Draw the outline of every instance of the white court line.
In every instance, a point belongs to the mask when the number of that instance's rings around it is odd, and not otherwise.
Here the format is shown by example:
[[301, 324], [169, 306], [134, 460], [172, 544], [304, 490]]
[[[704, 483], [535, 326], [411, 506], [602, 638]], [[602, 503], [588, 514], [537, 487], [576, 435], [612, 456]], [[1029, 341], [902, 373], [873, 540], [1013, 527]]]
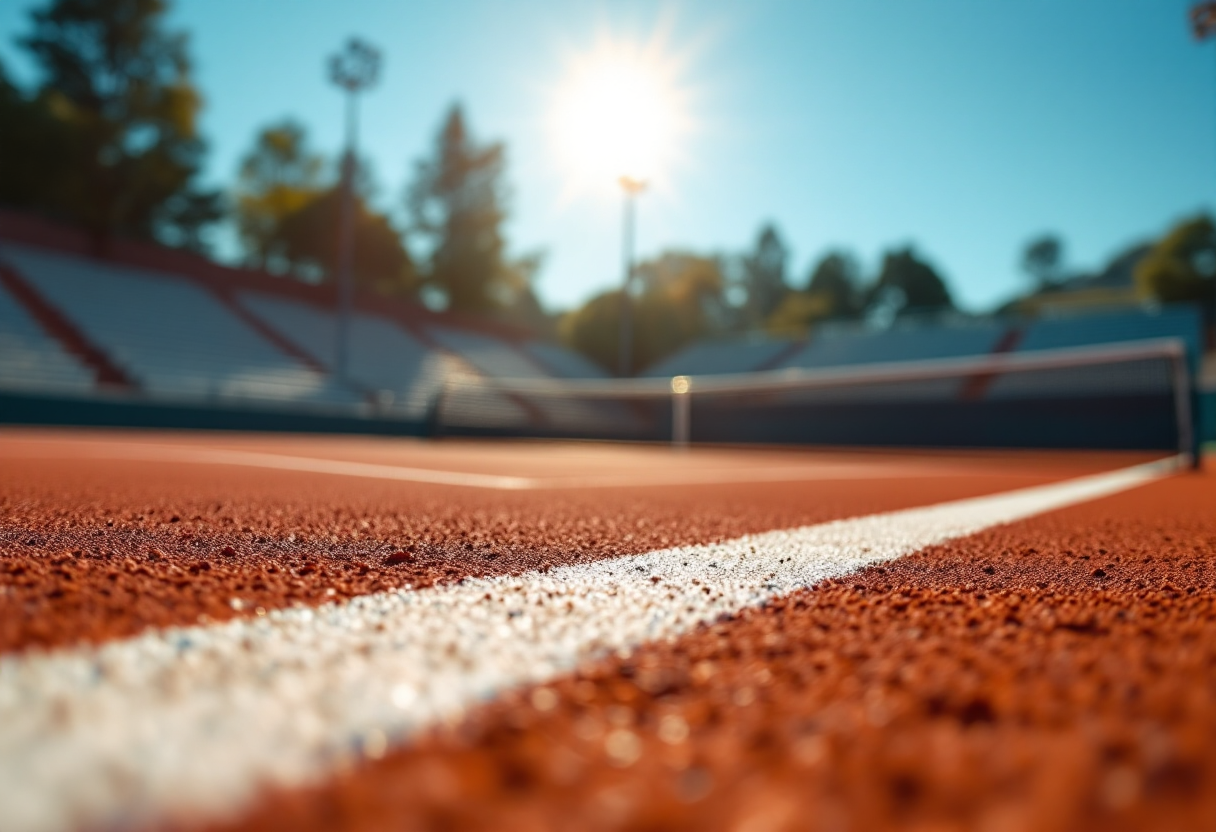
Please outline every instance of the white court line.
[[290, 609], [207, 627], [175, 628], [88, 648], [0, 657], [0, 829], [48, 832], [78, 828], [124, 828], [177, 819], [196, 820], [238, 813], [266, 786], [290, 787], [316, 781], [362, 752], [373, 755], [508, 689], [552, 679], [604, 654], [687, 632], [698, 625], [804, 587], [983, 529], [1136, 487], [1177, 469], [1173, 459], [1072, 480], [925, 507], [754, 535], [716, 544], [690, 546], [506, 577], [470, 579], [445, 587], [375, 594], [315, 609]]
[[976, 476], [978, 472], [933, 465], [851, 464], [831, 463], [806, 466], [728, 469], [652, 469], [642, 473], [581, 476], [530, 477], [430, 469], [383, 464], [228, 449], [145, 443], [105, 444], [80, 443], [79, 447], [65, 448], [58, 442], [48, 449], [38, 449], [36, 440], [27, 445], [4, 450], [0, 458], [80, 458], [237, 466], [509, 491], [658, 486], [891, 478], [917, 478], [935, 476]]

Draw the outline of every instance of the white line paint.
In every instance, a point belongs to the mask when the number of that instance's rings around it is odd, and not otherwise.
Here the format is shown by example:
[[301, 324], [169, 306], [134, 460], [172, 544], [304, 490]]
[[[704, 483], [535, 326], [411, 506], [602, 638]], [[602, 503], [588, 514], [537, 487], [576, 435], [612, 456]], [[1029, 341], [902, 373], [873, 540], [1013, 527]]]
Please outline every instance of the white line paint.
[[746, 483], [911, 478], [983, 475], [973, 470], [945, 465], [870, 463], [853, 464], [825, 463], [797, 466], [718, 469], [648, 468], [644, 472], [582, 476], [530, 477], [443, 470], [229, 449], [145, 443], [82, 443], [70, 448], [57, 444], [41, 449], [36, 441], [22, 447], [4, 449], [3, 457], [127, 460], [183, 464], [224, 465], [485, 489], [516, 491]]
[[566, 567], [514, 577], [474, 579], [449, 587], [382, 593], [316, 609], [294, 609], [215, 626], [169, 629], [99, 647], [0, 658], [0, 829], [40, 832], [78, 828], [122, 828], [177, 818], [218, 817], [241, 810], [265, 784], [289, 787], [317, 780], [361, 751], [378, 751], [509, 688], [544, 681], [606, 653], [676, 634], [788, 592], [983, 529], [1138, 486], [1174, 471], [1176, 459], [1079, 479], [931, 506]]

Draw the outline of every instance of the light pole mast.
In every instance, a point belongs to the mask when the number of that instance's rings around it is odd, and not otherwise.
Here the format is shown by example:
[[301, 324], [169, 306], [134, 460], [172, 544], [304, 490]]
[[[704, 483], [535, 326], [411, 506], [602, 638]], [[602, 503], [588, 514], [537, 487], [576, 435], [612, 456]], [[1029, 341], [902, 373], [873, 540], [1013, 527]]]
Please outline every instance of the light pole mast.
[[[1202, 42], [1211, 38], [1216, 34], [1216, 3], [1210, 0], [1192, 6], [1189, 16], [1193, 34], [1197, 41]], [[1216, 326], [1216, 280], [1213, 280], [1213, 297], [1211, 301], [1212, 305], [1208, 315], [1204, 315], [1206, 323], [1210, 328]]]
[[634, 270], [634, 251], [636, 216], [636, 199], [646, 188], [645, 180], [622, 176], [619, 181], [624, 193], [623, 236], [623, 258], [624, 272], [620, 308], [619, 376], [626, 377], [632, 375], [631, 369], [632, 315], [632, 299], [631, 292]]
[[338, 296], [339, 300], [336, 333], [334, 373], [341, 379], [347, 378], [349, 361], [349, 336], [353, 302], [354, 192], [357, 161], [357, 94], [375, 84], [380, 64], [380, 52], [359, 38], [351, 38], [341, 52], [330, 58], [330, 79], [346, 93], [346, 147], [343, 157], [341, 173], [340, 215], [337, 272]]

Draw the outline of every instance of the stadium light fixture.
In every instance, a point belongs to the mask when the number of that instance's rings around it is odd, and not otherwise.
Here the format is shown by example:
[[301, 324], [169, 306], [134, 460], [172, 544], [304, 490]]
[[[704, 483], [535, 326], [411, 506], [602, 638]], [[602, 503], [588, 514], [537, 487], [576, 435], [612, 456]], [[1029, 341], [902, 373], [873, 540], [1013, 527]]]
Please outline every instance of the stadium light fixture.
[[351, 38], [340, 52], [331, 57], [329, 63], [331, 81], [346, 93], [346, 147], [343, 158], [341, 174], [341, 198], [337, 279], [339, 296], [334, 371], [339, 378], [345, 379], [348, 375], [349, 353], [349, 338], [353, 301], [354, 205], [354, 185], [357, 161], [357, 98], [359, 93], [371, 87], [377, 80], [381, 59], [379, 50], [359, 38]]
[[624, 195], [623, 234], [623, 257], [624, 273], [621, 297], [620, 317], [619, 373], [623, 377], [631, 376], [632, 306], [632, 298], [631, 293], [635, 268], [634, 261], [634, 252], [636, 217], [636, 201], [638, 196], [645, 191], [647, 183], [643, 179], [623, 175], [619, 179]]
[[1192, 7], [1189, 14], [1193, 34], [1197, 40], [1204, 40], [1216, 33], [1216, 2], [1201, 2]]

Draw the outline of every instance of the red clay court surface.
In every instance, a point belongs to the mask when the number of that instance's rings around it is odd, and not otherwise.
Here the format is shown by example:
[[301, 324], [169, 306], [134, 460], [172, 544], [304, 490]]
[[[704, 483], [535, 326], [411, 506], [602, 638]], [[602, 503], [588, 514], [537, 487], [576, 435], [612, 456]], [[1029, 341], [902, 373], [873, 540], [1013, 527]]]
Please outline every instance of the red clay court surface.
[[[0, 828], [499, 829], [947, 830], [1216, 829], [1216, 483], [1210, 473], [1138, 473], [1136, 482], [948, 532], [891, 560], [868, 552], [895, 544], [862, 522], [841, 540], [859, 567], [831, 566], [833, 577], [737, 603], [706, 578], [708, 619], [545, 670], [506, 669], [525, 682], [451, 682], [452, 700], [421, 705], [415, 688], [391, 687], [402, 721], [379, 729], [367, 708], [325, 690], [337, 677], [313, 672], [303, 640], [289, 660], [275, 646], [322, 626], [299, 618], [309, 609], [345, 611], [324, 626], [352, 629], [350, 654], [327, 666], [360, 692], [391, 666], [396, 611], [427, 600], [418, 619], [452, 631], [454, 652], [481, 608], [460, 607], [498, 592], [486, 579], [597, 581], [595, 569], [659, 550], [741, 554], [791, 559], [829, 557], [808, 543], [826, 523], [955, 502], [961, 517], [984, 495], [1053, 494], [1051, 484], [1099, 481], [1159, 457], [1131, 454], [691, 449], [576, 443], [425, 442], [388, 439], [4, 429], [0, 439], [0, 700]], [[620, 598], [544, 607], [563, 588], [540, 587], [536, 606], [485, 627], [532, 626], [501, 638], [535, 652], [539, 632], [577, 640], [588, 626], [613, 627], [648, 610], [626, 582]], [[223, 779], [224, 749], [203, 719], [202, 688], [172, 680], [203, 678], [253, 721], [230, 744], [232, 770], [255, 774]], [[686, 590], [661, 561], [638, 586], [655, 585], [656, 608]], [[226, 633], [255, 659], [233, 659], [210, 633]], [[360, 597], [388, 598], [392, 610], [364, 619]], [[474, 652], [461, 659], [472, 678], [494, 659]], [[334, 752], [334, 731], [354, 732], [347, 751]], [[258, 732], [272, 718], [281, 739], [264, 744]], [[808, 538], [763, 536], [809, 526]], [[10, 720], [40, 713], [25, 732]]]

